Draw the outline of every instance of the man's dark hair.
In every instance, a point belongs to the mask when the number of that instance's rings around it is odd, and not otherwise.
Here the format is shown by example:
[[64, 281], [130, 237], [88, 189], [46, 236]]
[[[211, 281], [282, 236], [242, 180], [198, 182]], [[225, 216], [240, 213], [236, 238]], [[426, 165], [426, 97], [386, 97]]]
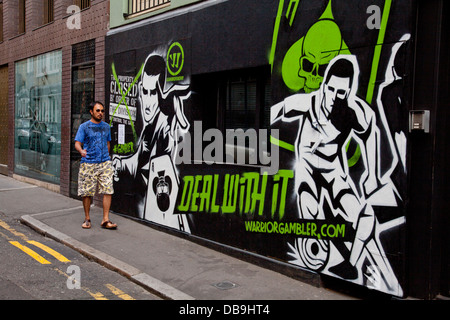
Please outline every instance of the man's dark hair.
[[89, 110], [93, 111], [95, 105], [98, 104], [100, 104], [105, 110], [105, 107], [103, 103], [99, 101], [95, 101], [91, 102], [89, 106]]
[[165, 61], [161, 56], [157, 55], [153, 55], [149, 57], [148, 57], [145, 63], [144, 69], [143, 72], [149, 76], [153, 76], [160, 75], [159, 79], [159, 83], [161, 88], [164, 89], [164, 85], [166, 80], [166, 65]]
[[350, 88], [352, 85], [353, 79], [355, 71], [353, 65], [349, 60], [345, 59], [338, 59], [329, 68], [325, 82], [327, 84], [331, 77], [333, 75], [337, 77], [344, 78], [349, 78], [350, 80]]

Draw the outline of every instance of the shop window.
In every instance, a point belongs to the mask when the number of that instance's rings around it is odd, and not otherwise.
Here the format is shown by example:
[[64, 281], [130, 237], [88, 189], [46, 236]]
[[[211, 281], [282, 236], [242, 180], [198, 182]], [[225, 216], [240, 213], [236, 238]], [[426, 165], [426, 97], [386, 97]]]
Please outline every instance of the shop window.
[[[196, 110], [194, 115], [195, 119], [202, 119], [202, 129], [217, 128], [222, 131], [225, 138], [226, 129], [242, 129], [245, 131], [248, 129], [254, 129], [258, 132], [259, 129], [268, 129], [267, 135], [270, 135], [270, 112], [271, 102], [270, 67], [255, 68], [201, 75], [194, 76], [192, 80], [192, 91], [196, 93], [192, 96], [192, 104], [196, 106]], [[249, 144], [247, 140], [246, 146], [239, 146], [243, 148], [236, 148], [236, 146], [225, 146], [224, 154], [236, 154], [236, 152], [243, 152], [248, 154], [248, 148]]]
[[226, 102], [225, 125], [226, 129], [235, 129], [239, 128], [246, 129], [255, 127], [256, 115], [256, 78], [242, 78], [232, 79], [227, 81], [226, 94]]
[[232, 74], [225, 76], [225, 95], [222, 102], [225, 107], [224, 118], [224, 129], [241, 129], [245, 130], [251, 128], [257, 129], [269, 127], [270, 107], [270, 74], [261, 69], [247, 70], [237, 72], [233, 72]]
[[61, 125], [61, 77], [62, 54], [60, 50], [19, 61], [15, 65], [15, 145], [14, 172], [28, 177], [53, 183], [59, 184], [60, 180]]
[[[249, 129], [255, 129], [257, 136], [260, 129], [268, 128], [270, 113], [270, 79], [269, 74], [262, 69], [257, 69], [253, 70], [244, 70], [234, 73], [227, 77], [226, 82], [226, 88], [225, 101], [221, 103], [225, 106], [224, 116], [224, 120], [225, 129], [241, 129], [245, 131]], [[245, 145], [239, 145], [234, 143], [230, 145], [226, 144], [224, 153], [236, 160], [239, 156], [249, 164], [250, 154], [257, 154], [256, 140], [250, 141], [250, 135], [246, 135]], [[267, 140], [262, 142], [267, 150]]]

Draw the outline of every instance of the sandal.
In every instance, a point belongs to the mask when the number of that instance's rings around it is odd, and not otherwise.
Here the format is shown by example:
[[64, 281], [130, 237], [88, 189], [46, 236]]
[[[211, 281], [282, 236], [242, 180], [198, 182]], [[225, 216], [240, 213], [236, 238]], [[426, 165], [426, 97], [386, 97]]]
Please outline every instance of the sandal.
[[90, 219], [86, 219], [82, 225], [82, 228], [85, 229], [90, 229], [91, 227], [91, 223]]
[[103, 222], [101, 225], [102, 228], [109, 229], [116, 229], [117, 227], [117, 225], [112, 222], [110, 220]]

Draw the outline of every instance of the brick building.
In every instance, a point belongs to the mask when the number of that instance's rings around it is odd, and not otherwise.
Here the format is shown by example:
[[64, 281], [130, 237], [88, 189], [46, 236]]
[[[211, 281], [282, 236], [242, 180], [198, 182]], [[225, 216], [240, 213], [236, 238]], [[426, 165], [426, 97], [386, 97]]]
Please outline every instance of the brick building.
[[68, 196], [76, 196], [76, 182], [71, 183], [71, 177], [76, 177], [79, 159], [72, 149], [74, 143], [68, 143], [83, 119], [90, 119], [86, 107], [93, 99], [104, 100], [104, 73], [105, 35], [109, 26], [109, 0], [62, 0], [20, 1], [1, 0], [0, 7], [0, 172], [15, 178], [38, 184]]

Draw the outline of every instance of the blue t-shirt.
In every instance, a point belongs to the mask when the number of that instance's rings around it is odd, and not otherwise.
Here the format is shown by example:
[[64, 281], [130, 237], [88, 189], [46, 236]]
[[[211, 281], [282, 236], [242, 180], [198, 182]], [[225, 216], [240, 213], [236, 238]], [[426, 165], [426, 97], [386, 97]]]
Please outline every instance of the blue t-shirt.
[[81, 159], [81, 163], [101, 163], [110, 160], [110, 156], [108, 151], [107, 142], [111, 140], [111, 131], [110, 127], [106, 122], [102, 121], [98, 124], [92, 122], [92, 121], [88, 121], [81, 124], [76, 135], [75, 140], [83, 144], [83, 149], [87, 149], [87, 155]]

